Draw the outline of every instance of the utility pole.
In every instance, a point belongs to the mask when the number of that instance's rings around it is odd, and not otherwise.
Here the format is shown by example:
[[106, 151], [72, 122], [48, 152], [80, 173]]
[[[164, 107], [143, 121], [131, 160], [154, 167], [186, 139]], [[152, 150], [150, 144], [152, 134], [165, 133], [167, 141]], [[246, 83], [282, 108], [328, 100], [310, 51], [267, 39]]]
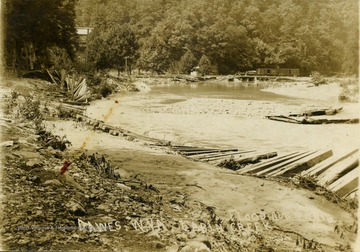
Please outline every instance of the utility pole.
[[124, 57], [125, 61], [125, 67], [126, 73], [129, 77], [128, 66], [128, 61], [127, 61], [129, 57], [130, 56], [126, 56]]

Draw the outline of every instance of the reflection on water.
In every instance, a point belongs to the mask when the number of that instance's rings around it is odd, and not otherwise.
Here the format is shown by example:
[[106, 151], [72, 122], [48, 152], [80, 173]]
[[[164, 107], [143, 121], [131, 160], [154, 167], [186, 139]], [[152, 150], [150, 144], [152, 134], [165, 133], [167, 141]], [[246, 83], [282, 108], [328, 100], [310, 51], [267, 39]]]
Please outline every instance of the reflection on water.
[[150, 93], [153, 94], [171, 94], [184, 96], [187, 98], [213, 98], [232, 99], [255, 100], [276, 100], [287, 99], [286, 96], [279, 95], [268, 92], [261, 91], [261, 88], [254, 83], [248, 86], [246, 84], [239, 82], [215, 82], [207, 81], [209, 82], [187, 83], [171, 82], [171, 83], [160, 85], [153, 87]]

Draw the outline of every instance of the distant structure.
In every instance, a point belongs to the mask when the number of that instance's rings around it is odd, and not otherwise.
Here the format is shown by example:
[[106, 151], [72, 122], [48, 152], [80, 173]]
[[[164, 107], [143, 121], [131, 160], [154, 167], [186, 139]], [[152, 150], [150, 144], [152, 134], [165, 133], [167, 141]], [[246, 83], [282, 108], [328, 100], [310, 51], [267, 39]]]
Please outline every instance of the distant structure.
[[87, 40], [88, 35], [93, 31], [93, 28], [87, 27], [78, 27], [76, 28], [77, 32], [78, 36], [79, 34], [79, 38], [80, 46], [86, 46]]
[[84, 65], [86, 65], [88, 61], [88, 57], [86, 52], [87, 44], [88, 39], [87, 41], [88, 36], [93, 30], [93, 28], [89, 27], [76, 27], [76, 30], [79, 37], [79, 49], [77, 52], [77, 57], [78, 61], [84, 63]]
[[285, 68], [259, 68], [256, 70], [256, 74], [258, 75], [277, 76], [298, 76], [300, 75], [300, 71], [299, 69]]

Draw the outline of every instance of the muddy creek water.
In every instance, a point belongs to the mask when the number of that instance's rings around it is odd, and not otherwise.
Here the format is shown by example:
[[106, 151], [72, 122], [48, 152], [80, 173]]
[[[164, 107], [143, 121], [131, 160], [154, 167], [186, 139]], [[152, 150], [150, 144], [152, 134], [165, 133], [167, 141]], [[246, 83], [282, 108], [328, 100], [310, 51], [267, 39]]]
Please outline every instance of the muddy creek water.
[[335, 101], [321, 101], [293, 98], [262, 91], [255, 85], [247, 86], [241, 83], [202, 82], [189, 84], [185, 83], [173, 83], [152, 87], [152, 91], [145, 93], [122, 93], [116, 94], [109, 99], [105, 99], [94, 102], [87, 110], [87, 115], [93, 118], [103, 120], [112, 125], [121, 127], [137, 133], [146, 135], [178, 144], [208, 147], [235, 147], [241, 149], [286, 152], [297, 150], [308, 150], [330, 148], [337, 152], [342, 152], [358, 145], [353, 133], [357, 131], [357, 125], [300, 125], [278, 122], [265, 119], [265, 115], [275, 115], [299, 112], [303, 109], [310, 106], [332, 106]]

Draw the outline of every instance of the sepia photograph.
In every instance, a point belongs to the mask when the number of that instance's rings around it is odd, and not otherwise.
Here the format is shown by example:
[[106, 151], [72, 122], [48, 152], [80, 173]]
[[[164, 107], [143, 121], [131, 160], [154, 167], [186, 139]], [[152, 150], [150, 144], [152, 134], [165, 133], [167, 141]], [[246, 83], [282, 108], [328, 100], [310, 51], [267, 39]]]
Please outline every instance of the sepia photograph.
[[0, 0], [0, 251], [159, 252], [355, 252], [360, 251], [358, 232], [358, 201], [360, 128], [359, 123], [359, 0]]

